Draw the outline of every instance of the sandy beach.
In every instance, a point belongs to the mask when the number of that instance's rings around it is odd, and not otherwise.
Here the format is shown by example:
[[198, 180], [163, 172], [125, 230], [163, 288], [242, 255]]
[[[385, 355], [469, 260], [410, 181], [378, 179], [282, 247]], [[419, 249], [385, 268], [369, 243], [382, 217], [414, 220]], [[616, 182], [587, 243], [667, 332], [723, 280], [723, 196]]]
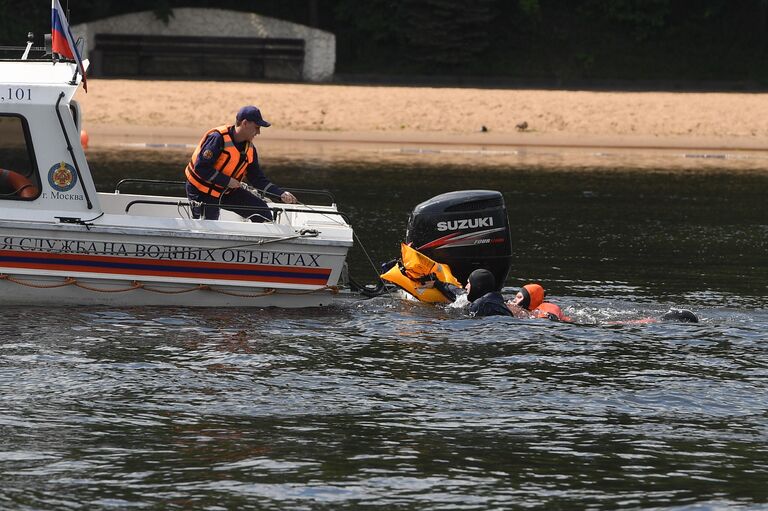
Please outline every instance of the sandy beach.
[[647, 92], [610, 92], [378, 86], [91, 79], [88, 94], [79, 89], [76, 98], [84, 109], [84, 127], [88, 133], [91, 147], [180, 147], [193, 146], [208, 128], [231, 122], [239, 106], [256, 103], [273, 126], [262, 131], [258, 144], [273, 157], [296, 158], [364, 158], [393, 156], [400, 158], [481, 158], [496, 161], [523, 157], [566, 164], [606, 155], [629, 156], [629, 160], [655, 161], [655, 156], [723, 160], [749, 167], [768, 167], [768, 95], [759, 93]]

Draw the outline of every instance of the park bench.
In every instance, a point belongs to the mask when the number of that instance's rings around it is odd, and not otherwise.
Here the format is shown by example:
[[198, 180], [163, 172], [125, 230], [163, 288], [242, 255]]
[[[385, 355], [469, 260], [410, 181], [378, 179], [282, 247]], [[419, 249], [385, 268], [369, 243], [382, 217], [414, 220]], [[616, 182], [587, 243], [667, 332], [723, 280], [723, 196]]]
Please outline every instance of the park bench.
[[256, 79], [301, 80], [303, 68], [305, 43], [303, 39], [277, 38], [182, 36], [115, 34], [96, 34], [92, 57], [94, 74], [101, 76], [177, 77], [187, 79]]

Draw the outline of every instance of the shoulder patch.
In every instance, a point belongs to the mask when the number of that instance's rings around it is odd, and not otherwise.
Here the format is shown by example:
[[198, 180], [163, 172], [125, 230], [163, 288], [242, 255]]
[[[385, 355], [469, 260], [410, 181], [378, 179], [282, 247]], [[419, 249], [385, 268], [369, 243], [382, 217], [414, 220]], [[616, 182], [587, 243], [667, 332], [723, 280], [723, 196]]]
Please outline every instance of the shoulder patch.
[[202, 154], [203, 158], [207, 159], [211, 159], [213, 155], [212, 151], [210, 149], [206, 149]]

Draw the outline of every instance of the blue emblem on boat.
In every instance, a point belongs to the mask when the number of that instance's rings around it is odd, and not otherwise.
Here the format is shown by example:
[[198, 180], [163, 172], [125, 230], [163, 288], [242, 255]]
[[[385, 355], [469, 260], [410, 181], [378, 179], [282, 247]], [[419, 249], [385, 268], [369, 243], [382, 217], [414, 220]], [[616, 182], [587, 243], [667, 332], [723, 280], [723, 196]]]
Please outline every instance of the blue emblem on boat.
[[77, 176], [74, 168], [69, 164], [62, 161], [52, 166], [48, 173], [48, 181], [52, 188], [58, 191], [65, 192], [70, 190], [77, 184]]

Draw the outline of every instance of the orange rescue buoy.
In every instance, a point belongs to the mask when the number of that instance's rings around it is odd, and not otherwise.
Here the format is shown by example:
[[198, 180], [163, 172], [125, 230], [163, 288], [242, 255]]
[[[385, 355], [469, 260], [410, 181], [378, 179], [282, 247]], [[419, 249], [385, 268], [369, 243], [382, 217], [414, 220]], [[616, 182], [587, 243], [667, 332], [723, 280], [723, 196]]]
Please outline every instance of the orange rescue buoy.
[[17, 172], [10, 170], [0, 168], [0, 183], [4, 183], [11, 188], [12, 193], [23, 199], [31, 199], [36, 198], [39, 194], [38, 188], [28, 178]]

